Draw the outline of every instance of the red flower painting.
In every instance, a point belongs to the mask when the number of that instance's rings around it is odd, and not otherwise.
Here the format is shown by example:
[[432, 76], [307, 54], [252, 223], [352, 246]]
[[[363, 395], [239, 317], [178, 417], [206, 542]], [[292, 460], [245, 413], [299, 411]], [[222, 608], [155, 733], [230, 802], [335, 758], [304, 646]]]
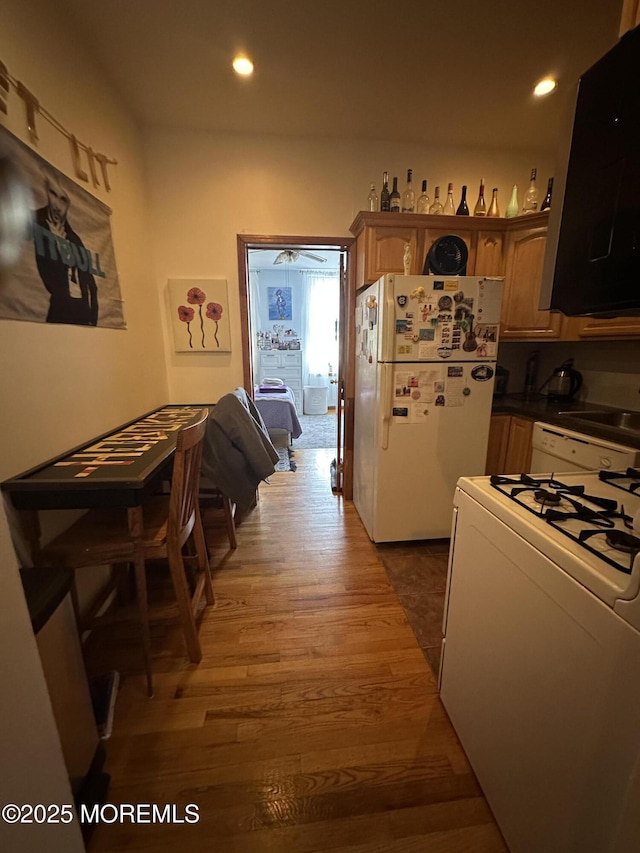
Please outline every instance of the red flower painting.
[[181, 322], [185, 322], [187, 324], [187, 328], [189, 336], [189, 344], [191, 348], [193, 348], [192, 335], [191, 336], [190, 325], [191, 321], [193, 321], [194, 317], [194, 312], [193, 308], [182, 305], [178, 307], [178, 316]]
[[[229, 351], [229, 306], [227, 302], [227, 281], [206, 279], [194, 280], [169, 280], [170, 314], [173, 318], [172, 325], [176, 350], [189, 353]], [[185, 335], [183, 323], [186, 327], [187, 335]]]
[[198, 305], [202, 338], [202, 346], [204, 349], [205, 345], [204, 326], [202, 312], [202, 306], [206, 299], [206, 295], [199, 287], [193, 287], [188, 290], [187, 295], [187, 301], [192, 305]]
[[206, 316], [215, 322], [216, 329], [214, 335], [217, 347], [220, 346], [217, 335], [218, 331], [218, 322], [221, 318], [223, 313], [223, 307], [219, 303], [211, 302], [207, 305], [206, 312]]
[[192, 305], [197, 305], [201, 306], [206, 299], [206, 294], [200, 289], [196, 287], [192, 287], [187, 293], [187, 301]]

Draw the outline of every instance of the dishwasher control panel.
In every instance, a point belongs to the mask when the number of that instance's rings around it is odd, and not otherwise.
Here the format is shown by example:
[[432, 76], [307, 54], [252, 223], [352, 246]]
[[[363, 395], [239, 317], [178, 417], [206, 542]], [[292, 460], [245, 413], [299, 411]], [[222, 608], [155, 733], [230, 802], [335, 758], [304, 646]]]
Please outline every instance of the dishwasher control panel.
[[640, 463], [640, 451], [626, 446], [620, 445], [598, 438], [541, 422], [536, 422], [533, 429], [532, 442], [532, 473], [555, 472], [578, 470], [622, 470]]

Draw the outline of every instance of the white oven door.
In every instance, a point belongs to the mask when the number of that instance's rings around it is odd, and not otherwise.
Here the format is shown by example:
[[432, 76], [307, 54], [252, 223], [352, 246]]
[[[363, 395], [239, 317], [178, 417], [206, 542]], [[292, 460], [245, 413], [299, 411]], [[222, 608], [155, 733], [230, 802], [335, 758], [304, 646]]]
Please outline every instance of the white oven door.
[[621, 849], [611, 843], [619, 833], [638, 833], [629, 849], [640, 850], [640, 827], [624, 823], [625, 803], [630, 795], [629, 782], [640, 759], [640, 727], [635, 724], [640, 703], [640, 634], [601, 601], [464, 492], [459, 497], [448, 590], [446, 632], [441, 669], [441, 697], [510, 849], [519, 853], [603, 853]]

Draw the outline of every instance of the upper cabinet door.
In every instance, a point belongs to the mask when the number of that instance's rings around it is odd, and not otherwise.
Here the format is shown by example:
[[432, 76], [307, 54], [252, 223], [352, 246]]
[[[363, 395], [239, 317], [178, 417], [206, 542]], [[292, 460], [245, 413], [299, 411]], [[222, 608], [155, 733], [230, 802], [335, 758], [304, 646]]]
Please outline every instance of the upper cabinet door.
[[507, 236], [505, 286], [502, 314], [501, 339], [558, 339], [561, 333], [562, 315], [538, 309], [547, 234], [547, 227], [513, 229]]
[[504, 233], [495, 230], [490, 232], [484, 231], [478, 231], [477, 240], [475, 262], [473, 274], [490, 277], [501, 276], [504, 274]]
[[403, 263], [404, 259], [405, 246], [409, 243], [411, 254], [411, 261], [410, 274], [421, 274], [424, 258], [420, 257], [422, 247], [419, 243], [417, 227], [392, 226], [378, 226], [368, 229], [366, 235], [367, 242], [365, 268], [365, 284], [372, 283], [387, 273], [403, 273], [404, 269]]

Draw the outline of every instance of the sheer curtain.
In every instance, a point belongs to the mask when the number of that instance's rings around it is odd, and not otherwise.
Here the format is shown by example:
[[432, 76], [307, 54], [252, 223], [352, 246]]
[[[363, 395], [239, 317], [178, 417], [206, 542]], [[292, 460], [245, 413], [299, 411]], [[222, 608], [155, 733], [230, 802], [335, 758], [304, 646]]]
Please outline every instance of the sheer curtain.
[[[260, 279], [260, 270], [249, 270], [249, 276], [250, 298], [250, 327], [249, 331], [251, 346], [250, 350], [252, 354], [254, 381], [257, 381], [259, 374], [259, 362], [260, 356], [257, 341], [257, 332], [262, 329], [261, 319], [262, 307], [262, 298], [261, 289], [259, 285]], [[245, 389], [251, 391], [254, 389]]]
[[304, 319], [302, 343], [303, 361], [303, 373], [305, 384], [329, 386], [328, 372], [336, 373], [338, 364], [339, 275], [337, 271], [309, 271], [303, 271], [306, 300], [306, 309]]

